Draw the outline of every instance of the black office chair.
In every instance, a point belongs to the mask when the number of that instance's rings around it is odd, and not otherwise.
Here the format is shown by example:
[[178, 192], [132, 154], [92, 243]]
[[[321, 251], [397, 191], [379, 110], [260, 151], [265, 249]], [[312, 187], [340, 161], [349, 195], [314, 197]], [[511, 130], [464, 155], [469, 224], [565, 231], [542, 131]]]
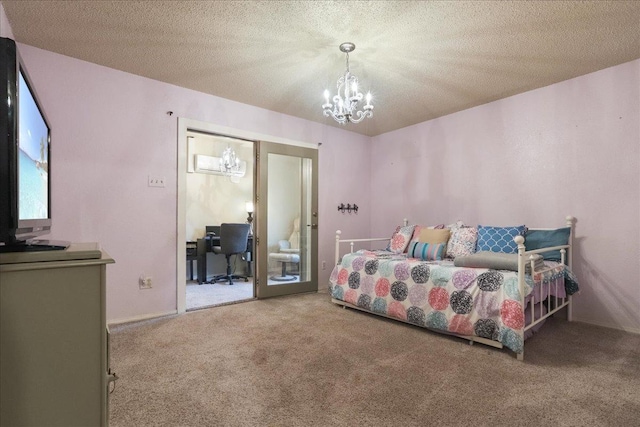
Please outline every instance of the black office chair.
[[224, 254], [226, 258], [227, 266], [226, 274], [215, 276], [210, 283], [215, 283], [221, 280], [229, 280], [228, 285], [233, 285], [233, 279], [244, 279], [247, 283], [248, 277], [232, 274], [232, 268], [230, 259], [232, 255], [242, 254], [247, 252], [248, 239], [250, 228], [250, 224], [240, 223], [223, 223], [220, 227], [220, 246], [213, 246], [213, 252], [217, 254]]

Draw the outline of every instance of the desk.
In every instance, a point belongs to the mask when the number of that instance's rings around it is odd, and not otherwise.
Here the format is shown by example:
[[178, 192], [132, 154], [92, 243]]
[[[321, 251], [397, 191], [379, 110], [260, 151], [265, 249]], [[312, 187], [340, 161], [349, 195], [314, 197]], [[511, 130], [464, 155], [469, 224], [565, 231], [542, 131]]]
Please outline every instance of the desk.
[[[220, 236], [207, 236], [204, 238], [198, 239], [196, 243], [196, 257], [198, 274], [197, 272], [198, 283], [201, 284], [207, 280], [207, 259], [206, 254], [213, 251], [213, 246], [220, 246]], [[248, 276], [252, 276], [252, 269], [253, 237], [251, 234], [248, 238], [247, 247], [245, 256], [248, 266]], [[187, 255], [187, 260], [189, 260], [189, 255]]]
[[194, 275], [193, 264], [193, 260], [198, 261], [199, 266], [199, 257], [197, 251], [197, 242], [191, 241], [187, 241], [186, 248], [186, 258], [189, 263], [189, 270], [190, 280], [193, 280]]

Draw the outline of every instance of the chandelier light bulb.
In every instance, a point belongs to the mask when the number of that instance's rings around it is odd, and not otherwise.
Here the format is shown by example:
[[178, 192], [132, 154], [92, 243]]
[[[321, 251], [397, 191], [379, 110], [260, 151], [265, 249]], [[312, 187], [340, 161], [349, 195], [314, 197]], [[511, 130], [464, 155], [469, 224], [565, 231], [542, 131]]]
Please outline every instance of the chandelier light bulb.
[[366, 105], [359, 109], [360, 103], [364, 97], [362, 93], [358, 92], [358, 80], [356, 76], [351, 74], [349, 68], [349, 53], [355, 49], [355, 44], [347, 42], [340, 45], [340, 50], [346, 54], [346, 72], [337, 80], [337, 93], [332, 99], [333, 105], [330, 100], [330, 92], [327, 90], [324, 91], [325, 102], [322, 106], [324, 115], [328, 117], [331, 116], [340, 124], [353, 123], [358, 123], [366, 117], [373, 117], [373, 106], [371, 103], [371, 94], [367, 92], [366, 101]]

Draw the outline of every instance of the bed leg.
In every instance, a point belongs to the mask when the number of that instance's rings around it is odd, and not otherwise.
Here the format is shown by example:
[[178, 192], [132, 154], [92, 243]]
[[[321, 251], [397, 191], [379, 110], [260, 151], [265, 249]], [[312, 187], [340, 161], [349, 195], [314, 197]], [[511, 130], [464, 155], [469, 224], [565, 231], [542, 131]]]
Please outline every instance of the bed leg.
[[469, 345], [473, 346], [472, 345], [474, 344], [474, 341], [473, 340], [469, 340]]
[[517, 360], [519, 361], [523, 361], [524, 359], [524, 352], [520, 352], [522, 353], [517, 353]]
[[568, 297], [569, 302], [567, 308], [567, 321], [570, 322], [571, 322], [573, 317], [572, 302], [572, 297], [570, 294]]

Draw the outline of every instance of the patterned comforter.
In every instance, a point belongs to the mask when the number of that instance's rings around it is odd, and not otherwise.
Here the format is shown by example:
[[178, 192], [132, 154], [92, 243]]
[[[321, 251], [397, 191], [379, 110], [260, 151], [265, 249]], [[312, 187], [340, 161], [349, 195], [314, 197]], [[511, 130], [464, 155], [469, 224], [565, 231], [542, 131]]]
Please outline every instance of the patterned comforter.
[[[487, 269], [455, 267], [452, 261], [423, 261], [411, 258], [404, 254], [394, 254], [390, 252], [362, 250], [345, 255], [330, 276], [332, 298], [349, 303], [371, 312], [397, 318], [420, 326], [466, 336], [477, 336], [500, 342], [518, 354], [523, 351], [525, 319], [519, 291], [517, 272]], [[550, 270], [544, 273], [525, 277], [525, 306], [532, 297], [535, 303], [541, 301], [549, 294], [564, 298], [566, 294], [564, 284], [564, 264], [546, 263]]]

